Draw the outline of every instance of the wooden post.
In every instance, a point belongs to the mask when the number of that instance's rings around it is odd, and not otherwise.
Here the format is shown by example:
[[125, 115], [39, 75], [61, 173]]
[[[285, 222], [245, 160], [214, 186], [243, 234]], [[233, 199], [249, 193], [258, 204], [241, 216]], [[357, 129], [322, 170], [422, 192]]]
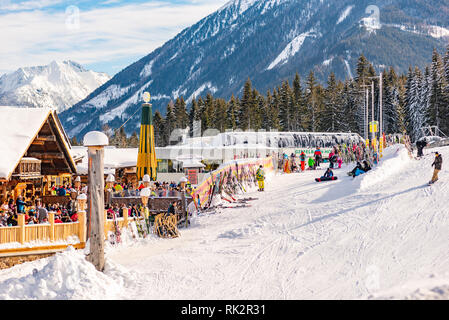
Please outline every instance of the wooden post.
[[48, 221], [50, 224], [50, 241], [55, 241], [55, 222], [54, 224], [55, 218], [55, 214], [52, 212], [48, 214]]
[[19, 239], [19, 241], [22, 245], [25, 241], [25, 214], [18, 214], [18, 225], [20, 228]]
[[80, 211], [76, 214], [78, 214], [78, 218], [79, 226], [78, 234], [80, 242], [81, 243], [85, 243], [86, 241], [86, 213], [83, 209], [83, 211]]
[[104, 245], [105, 238], [104, 231], [105, 222], [104, 211], [104, 146], [108, 145], [108, 139], [105, 134], [97, 131], [87, 133], [84, 139], [84, 146], [88, 146], [88, 188], [89, 208], [88, 208], [91, 220], [90, 237], [90, 252], [87, 258], [96, 268], [99, 271], [103, 271], [105, 266]]
[[126, 208], [122, 208], [122, 213], [124, 221], [124, 227], [128, 227], [128, 209]]
[[106, 241], [107, 239], [108, 232], [109, 228], [108, 225], [107, 212], [108, 211], [104, 210], [104, 236]]

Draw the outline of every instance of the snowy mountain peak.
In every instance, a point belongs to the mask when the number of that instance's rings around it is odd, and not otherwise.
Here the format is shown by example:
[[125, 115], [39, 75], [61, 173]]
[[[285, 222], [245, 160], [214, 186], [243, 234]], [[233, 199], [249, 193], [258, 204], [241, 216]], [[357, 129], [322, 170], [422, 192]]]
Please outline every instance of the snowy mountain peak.
[[0, 77], [0, 104], [5, 105], [11, 105], [31, 107], [49, 107], [62, 112], [86, 97], [90, 93], [110, 79], [108, 75], [104, 73], [99, 73], [88, 70], [78, 63], [73, 61], [53, 61], [49, 64], [44, 66], [23, 67], [13, 72], [5, 74]]

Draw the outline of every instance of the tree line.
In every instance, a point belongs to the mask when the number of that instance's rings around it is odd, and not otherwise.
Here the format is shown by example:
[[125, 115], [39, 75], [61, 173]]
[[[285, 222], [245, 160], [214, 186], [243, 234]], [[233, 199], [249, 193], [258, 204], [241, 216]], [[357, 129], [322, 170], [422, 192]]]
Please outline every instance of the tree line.
[[[355, 79], [337, 80], [334, 72], [330, 74], [325, 85], [318, 82], [311, 70], [304, 82], [297, 73], [292, 81], [286, 80], [276, 87], [263, 94], [253, 87], [250, 78], [246, 80], [240, 97], [233, 94], [229, 100], [213, 96], [210, 92], [203, 97], [193, 98], [188, 105], [182, 96], [167, 104], [165, 117], [157, 110], [153, 116], [156, 145], [160, 147], [169, 145], [172, 130], [190, 128], [190, 135], [193, 135], [195, 124], [201, 123], [201, 128], [196, 129], [201, 134], [212, 128], [222, 132], [229, 130], [260, 130], [320, 132], [355, 132], [364, 137], [367, 133], [366, 118], [372, 120], [372, 104], [371, 85], [374, 81], [374, 118], [378, 121], [380, 116], [379, 85], [379, 74], [365, 56], [361, 55], [358, 60]], [[407, 133], [414, 142], [420, 137], [420, 129], [425, 126], [438, 126], [441, 131], [449, 135], [449, 45], [443, 57], [434, 48], [431, 63], [422, 70], [416, 66], [410, 66], [407, 74], [398, 75], [393, 67], [382, 69], [382, 109], [383, 129], [386, 134]], [[106, 126], [102, 128], [110, 137], [110, 144], [119, 147], [138, 147], [138, 136], [135, 131], [129, 138], [122, 127], [111, 134], [111, 129]], [[368, 89], [368, 116], [366, 112], [366, 93]]]

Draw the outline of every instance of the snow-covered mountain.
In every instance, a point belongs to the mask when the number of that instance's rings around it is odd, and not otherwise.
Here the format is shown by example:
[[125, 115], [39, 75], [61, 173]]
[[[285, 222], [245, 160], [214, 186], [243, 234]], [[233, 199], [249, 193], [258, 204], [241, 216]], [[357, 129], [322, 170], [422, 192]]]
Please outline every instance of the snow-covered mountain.
[[138, 111], [144, 91], [151, 91], [153, 107], [164, 112], [168, 102], [182, 96], [188, 102], [211, 91], [215, 96], [228, 99], [232, 93], [240, 95], [244, 83], [249, 77], [256, 88], [263, 93], [268, 89], [272, 89], [286, 79], [292, 80], [297, 71], [303, 80], [312, 69], [319, 80], [325, 81], [332, 70], [341, 79], [355, 77], [357, 59], [363, 53], [377, 69], [392, 66], [399, 72], [406, 72], [410, 65], [423, 66], [429, 62], [433, 48], [443, 51], [449, 37], [449, 12], [446, 0], [376, 0], [375, 5], [369, 0], [232, 0], [215, 12], [180, 33], [174, 38], [117, 74], [109, 81], [61, 116], [70, 136], [83, 137], [87, 131], [100, 129], [106, 124], [113, 128], [120, 127], [131, 115], [136, 114], [125, 126], [127, 133], [138, 131], [139, 120]]
[[48, 65], [32, 67], [20, 68], [14, 72], [5, 74], [0, 77], [0, 105], [9, 105], [29, 107], [49, 107], [57, 110], [61, 112], [69, 108], [86, 97], [90, 93], [109, 80], [111, 77], [104, 73], [98, 73], [93, 71], [87, 70], [78, 63], [71, 61], [58, 62], [54, 61]]

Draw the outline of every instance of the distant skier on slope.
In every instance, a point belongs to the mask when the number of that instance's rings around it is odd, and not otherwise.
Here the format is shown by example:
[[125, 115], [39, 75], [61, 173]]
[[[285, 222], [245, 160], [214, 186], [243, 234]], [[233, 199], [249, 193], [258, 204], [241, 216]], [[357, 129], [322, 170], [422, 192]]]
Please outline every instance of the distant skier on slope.
[[256, 180], [257, 178], [259, 188], [258, 191], [264, 191], [264, 185], [265, 175], [262, 164], [260, 166], [256, 173]]
[[432, 167], [434, 167], [434, 171], [433, 176], [429, 184], [431, 184], [435, 183], [438, 179], [438, 173], [441, 171], [442, 167], [442, 155], [437, 152], [435, 152], [435, 159], [433, 163], [432, 162]]

